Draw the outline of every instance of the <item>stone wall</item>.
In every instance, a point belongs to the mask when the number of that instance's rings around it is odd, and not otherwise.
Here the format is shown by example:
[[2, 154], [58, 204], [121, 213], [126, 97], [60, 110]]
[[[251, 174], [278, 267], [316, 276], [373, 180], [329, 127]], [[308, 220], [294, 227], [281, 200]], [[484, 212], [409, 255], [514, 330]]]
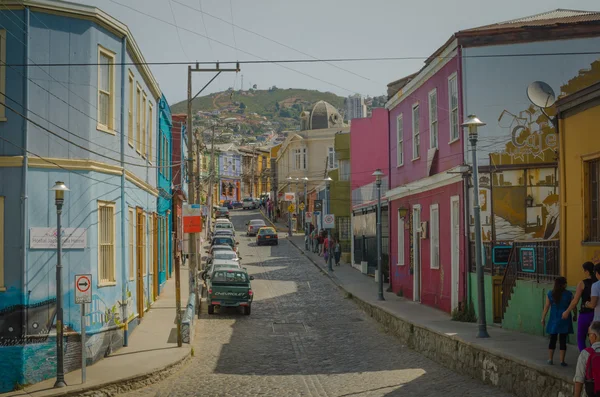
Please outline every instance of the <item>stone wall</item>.
[[519, 397], [564, 397], [573, 395], [573, 384], [570, 379], [558, 377], [541, 369], [536, 369], [515, 360], [508, 358], [479, 346], [475, 346], [456, 337], [445, 335], [394, 316], [383, 309], [374, 306], [354, 296], [353, 300], [360, 308], [385, 327], [387, 331], [395, 336], [410, 348], [458, 373], [470, 376], [483, 382], [500, 388]]

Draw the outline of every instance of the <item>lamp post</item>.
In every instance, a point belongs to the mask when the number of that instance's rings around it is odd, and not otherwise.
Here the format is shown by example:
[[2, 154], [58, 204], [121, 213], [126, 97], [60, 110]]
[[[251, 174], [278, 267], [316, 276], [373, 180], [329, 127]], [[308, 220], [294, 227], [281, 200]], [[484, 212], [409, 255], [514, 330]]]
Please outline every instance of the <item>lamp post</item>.
[[383, 283], [382, 260], [382, 236], [381, 213], [381, 189], [382, 177], [384, 174], [381, 169], [377, 169], [372, 175], [376, 178], [377, 194], [377, 228], [376, 232], [377, 256], [378, 282], [378, 300], [381, 301], [385, 300], [383, 293]]
[[467, 127], [472, 150], [473, 174], [473, 197], [474, 201], [473, 206], [474, 214], [476, 270], [478, 289], [478, 338], [490, 338], [487, 330], [485, 308], [484, 279], [482, 257], [482, 247], [481, 224], [480, 213], [478, 172], [476, 147], [478, 138], [478, 127], [487, 125], [482, 122], [474, 115], [469, 115], [467, 121], [460, 126]]
[[[332, 247], [331, 234], [330, 229], [327, 229], [328, 251], [328, 271], [332, 272], [333, 270], [332, 252]], [[326, 186], [326, 202], [327, 206], [326, 210], [326, 214], [330, 214], [330, 184], [332, 180], [332, 178], [328, 176], [325, 180]]]
[[62, 255], [61, 217], [64, 200], [64, 192], [69, 190], [63, 181], [57, 181], [50, 191], [55, 191], [55, 203], [57, 210], [57, 255], [56, 278], [56, 297], [57, 301], [56, 322], [56, 338], [57, 360], [57, 370], [56, 381], [53, 387], [58, 388], [66, 387], [64, 376], [64, 363], [63, 332], [64, 328], [63, 321], [63, 302], [62, 279], [62, 263], [61, 259]]
[[304, 208], [302, 211], [302, 224], [304, 228], [305, 234], [305, 250], [309, 250], [309, 229], [307, 226], [305, 216], [306, 210], [307, 204], [308, 206], [307, 199], [307, 185], [309, 178], [305, 176], [306, 177], [300, 178], [303, 180], [304, 184]]
[[[288, 207], [288, 236], [291, 237], [292, 237], [292, 226], [291, 211], [289, 211], [289, 205]], [[290, 192], [291, 188], [291, 181], [294, 179], [290, 176], [289, 175], [287, 179], [288, 181], [288, 192]]]

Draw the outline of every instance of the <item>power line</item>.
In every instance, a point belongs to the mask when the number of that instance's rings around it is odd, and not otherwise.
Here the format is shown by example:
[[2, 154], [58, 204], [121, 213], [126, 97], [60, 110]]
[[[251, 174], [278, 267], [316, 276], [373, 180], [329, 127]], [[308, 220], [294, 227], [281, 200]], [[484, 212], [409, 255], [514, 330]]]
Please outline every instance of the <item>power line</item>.
[[[110, 64], [115, 66], [126, 65], [138, 66], [147, 65], [161, 66], [178, 65], [213, 65], [218, 62], [220, 65], [243, 64], [249, 65], [256, 64], [316, 63], [339, 62], [380, 62], [395, 61], [418, 60], [425, 60], [429, 58], [428, 56], [413, 56], [411, 57], [376, 57], [354, 58], [333, 58], [311, 59], [269, 59], [230, 61], [166, 61], [144, 62], [116, 62]], [[531, 53], [497, 54], [475, 55], [461, 55], [461, 59], [488, 58], [538, 57], [570, 56], [585, 55], [600, 55], [600, 51], [589, 51], [585, 52], [568, 52], [546, 53]], [[97, 66], [101, 64], [93, 62], [85, 63], [77, 62], [79, 63], [37, 63], [33, 64], [11, 63], [6, 63], [6, 66], [25, 67], [36, 66], [57, 67]], [[439, 56], [440, 59], [450, 59], [456, 56]], [[288, 69], [296, 72], [303, 73], [294, 69]], [[308, 75], [308, 77], [318, 79], [318, 78]]]
[[184, 48], [179, 31], [179, 29], [173, 9], [172, 5], [171, 0], [169, 0], [169, 7], [175, 24], [176, 32], [181, 49], [185, 57], [189, 60], [190, 58], [187, 54]]
[[233, 13], [233, 9], [232, 0], [229, 1], [230, 5], [231, 25], [233, 37], [234, 44], [236, 56], [236, 58], [238, 57], [237, 44], [235, 32], [234, 18]]

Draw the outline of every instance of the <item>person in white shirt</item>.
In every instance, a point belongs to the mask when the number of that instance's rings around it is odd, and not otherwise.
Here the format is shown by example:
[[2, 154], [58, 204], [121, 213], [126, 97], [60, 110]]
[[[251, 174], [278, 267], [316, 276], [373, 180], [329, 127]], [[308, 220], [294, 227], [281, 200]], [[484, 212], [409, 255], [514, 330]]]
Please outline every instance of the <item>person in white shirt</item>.
[[[582, 397], [587, 395], [584, 390], [584, 386], [586, 375], [586, 369], [587, 363], [590, 353], [584, 349], [580, 354], [578, 358], [574, 380], [575, 385], [574, 390], [574, 397]], [[591, 348], [600, 353], [600, 322], [594, 321], [591, 325], [588, 331], [588, 337], [591, 344]]]

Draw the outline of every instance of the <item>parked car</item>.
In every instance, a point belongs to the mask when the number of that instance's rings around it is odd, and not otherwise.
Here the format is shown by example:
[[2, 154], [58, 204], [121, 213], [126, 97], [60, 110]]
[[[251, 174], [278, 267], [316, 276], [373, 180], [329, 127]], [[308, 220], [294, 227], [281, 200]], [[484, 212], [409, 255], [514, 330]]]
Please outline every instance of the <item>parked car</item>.
[[229, 218], [230, 214], [229, 213], [229, 209], [225, 207], [219, 207], [216, 212], [216, 217], [222, 217]]
[[233, 207], [233, 202], [230, 200], [225, 200], [223, 203], [223, 207], [227, 208], [227, 209], [231, 210], [235, 207]]
[[246, 223], [247, 227], [247, 236], [255, 236], [260, 228], [266, 226], [264, 220], [260, 219], [256, 219], [254, 220], [249, 221], [251, 222]]
[[236, 242], [234, 238], [230, 236], [215, 236], [217, 237], [213, 237], [211, 242], [211, 246], [218, 245], [229, 245], [236, 253], [238, 252], [237, 247], [238, 243], [240, 242]]
[[215, 230], [212, 235], [212, 237], [223, 236], [229, 236], [235, 238], [233, 231], [229, 229], [215, 229]]
[[[238, 256], [233, 250], [229, 249], [230, 250], [217, 250], [212, 253], [212, 255], [207, 258], [206, 262], [207, 266], [219, 260], [226, 260], [235, 261], [239, 263], [240, 263], [241, 257]], [[226, 247], [230, 248], [229, 246]]]
[[250, 198], [244, 198], [242, 203], [242, 207], [244, 210], [249, 209], [254, 209], [258, 208], [258, 206], [254, 199]]
[[234, 233], [235, 231], [235, 229], [232, 223], [230, 222], [224, 222], [220, 221], [222, 222], [216, 222], [214, 225], [214, 229], [228, 229], [233, 231]]
[[278, 245], [278, 235], [276, 231], [273, 227], [261, 227], [258, 231], [256, 238], [256, 242], [258, 246], [265, 244], [269, 244]]
[[251, 285], [251, 281], [255, 278], [248, 275], [245, 269], [215, 269], [211, 273], [206, 275], [208, 314], [210, 315], [214, 314], [215, 307], [243, 307], [245, 315], [251, 315], [251, 306], [253, 299], [253, 293]]
[[234, 209], [238, 209], [243, 207], [243, 203], [239, 201], [234, 201], [232, 204]]

